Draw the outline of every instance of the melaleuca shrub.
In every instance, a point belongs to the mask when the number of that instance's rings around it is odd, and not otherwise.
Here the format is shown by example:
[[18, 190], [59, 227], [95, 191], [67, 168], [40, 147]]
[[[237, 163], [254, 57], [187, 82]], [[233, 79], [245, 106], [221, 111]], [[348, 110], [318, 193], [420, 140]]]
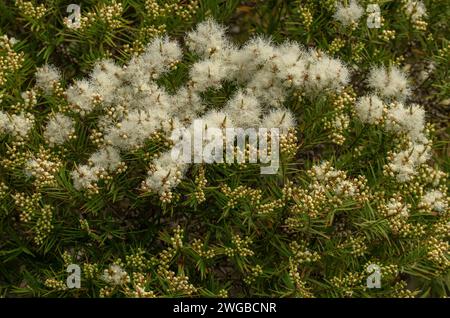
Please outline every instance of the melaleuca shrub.
[[[406, 73], [394, 65], [375, 65], [364, 77], [368, 84], [363, 94], [357, 94], [349, 65], [319, 50], [307, 49], [295, 41], [276, 43], [267, 37], [255, 37], [242, 45], [235, 44], [228, 38], [224, 27], [209, 18], [184, 36], [184, 44], [165, 36], [156, 37], [124, 64], [110, 58], [96, 61], [88, 76], [64, 84], [60, 71], [52, 65], [42, 65], [37, 69], [34, 84], [14, 107], [4, 108], [0, 113], [2, 168], [2, 226], [12, 233], [9, 245], [20, 242], [27, 250], [23, 261], [28, 264], [39, 255], [46, 256], [45, 261], [39, 260], [27, 289], [67, 295], [146, 297], [175, 296], [284, 296], [317, 297], [414, 296], [420, 293], [425, 280], [444, 284], [449, 267], [448, 250], [449, 219], [447, 175], [433, 164], [433, 126], [426, 124], [423, 106], [407, 102], [412, 93]], [[192, 132], [194, 122], [201, 119], [204, 134], [215, 128], [224, 132], [228, 128], [279, 128], [280, 166], [275, 175], [260, 175], [261, 163], [202, 163], [190, 164], [173, 159], [171, 133], [180, 127]], [[66, 266], [77, 263], [82, 271], [81, 289], [68, 289], [65, 284]], [[370, 289], [367, 283], [371, 266], [377, 266], [381, 275], [381, 288]], [[3, 48], [9, 51], [13, 43], [5, 37]], [[337, 11], [335, 19], [342, 20], [342, 14]], [[245, 149], [245, 155], [250, 156], [253, 150]], [[356, 21], [358, 8], [353, 8]]]

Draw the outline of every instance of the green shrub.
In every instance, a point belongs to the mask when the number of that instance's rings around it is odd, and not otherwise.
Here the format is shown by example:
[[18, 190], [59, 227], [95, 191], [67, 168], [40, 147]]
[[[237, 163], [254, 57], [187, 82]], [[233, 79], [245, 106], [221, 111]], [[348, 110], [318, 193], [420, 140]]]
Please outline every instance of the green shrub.
[[[40, 6], [27, 0], [1, 3], [0, 80], [0, 292], [1, 296], [126, 297], [208, 296], [217, 297], [440, 297], [449, 295], [448, 109], [449, 91], [448, 72], [450, 47], [446, 38], [450, 8], [446, 1], [424, 1], [427, 15], [408, 11], [411, 1], [351, 1], [336, 10], [334, 1], [257, 1], [254, 6], [236, 1], [85, 1], [81, 6], [81, 28], [67, 27], [67, 1], [52, 1]], [[279, 128], [280, 163], [276, 174], [261, 174], [262, 163], [181, 163], [173, 158], [171, 133], [184, 127], [191, 132], [199, 119], [205, 133], [215, 128], [223, 132], [228, 128]], [[366, 7], [377, 2], [382, 16], [380, 28], [368, 28]], [[72, 263], [81, 267], [81, 288], [67, 288], [67, 269]], [[373, 270], [381, 274], [381, 288], [369, 288]], [[268, 139], [277, 141], [274, 130]], [[250, 146], [245, 155], [255, 153]]]

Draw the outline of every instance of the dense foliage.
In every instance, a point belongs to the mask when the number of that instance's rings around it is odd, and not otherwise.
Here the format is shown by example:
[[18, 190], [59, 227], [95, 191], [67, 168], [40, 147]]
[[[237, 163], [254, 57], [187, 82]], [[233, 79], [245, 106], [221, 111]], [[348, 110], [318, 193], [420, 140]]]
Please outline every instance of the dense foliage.
[[[0, 254], [0, 296], [129, 297], [209, 296], [214, 297], [441, 297], [450, 295], [449, 220], [448, 174], [449, 170], [450, 41], [450, 4], [446, 1], [293, 1], [145, 0], [82, 1], [80, 27], [71, 27], [66, 8], [73, 1], [6, 1], [0, 3]], [[280, 168], [275, 176], [260, 174], [260, 163], [230, 164], [180, 164], [172, 159], [170, 133], [181, 126], [191, 130], [195, 118], [207, 122], [203, 128], [280, 128]], [[66, 281], [70, 263], [81, 267], [81, 288], [68, 288]], [[366, 282], [375, 264], [381, 275], [381, 288], [369, 288]], [[380, 9], [380, 20], [368, 10], [375, 3]]]

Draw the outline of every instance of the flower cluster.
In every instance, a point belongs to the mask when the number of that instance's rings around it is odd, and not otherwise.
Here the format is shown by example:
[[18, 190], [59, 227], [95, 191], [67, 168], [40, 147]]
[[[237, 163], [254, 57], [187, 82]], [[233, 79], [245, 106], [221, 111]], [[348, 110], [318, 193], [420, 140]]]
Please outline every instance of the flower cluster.
[[337, 3], [334, 18], [345, 26], [354, 27], [356, 26], [359, 20], [362, 16], [364, 11], [363, 9], [356, 0], [350, 0], [347, 6], [341, 2]]
[[46, 13], [47, 12], [47, 8], [42, 4], [38, 5], [34, 5], [32, 1], [16, 0], [15, 0], [15, 4], [24, 16], [31, 20], [37, 20], [43, 17]]
[[[24, 56], [23, 52], [19, 53], [14, 51], [13, 47], [17, 40], [13, 38], [9, 38], [6, 34], [0, 37], [0, 85], [4, 85], [7, 79], [7, 75], [16, 71], [21, 67], [24, 60]], [[0, 102], [1, 100], [1, 94], [0, 96]]]
[[[331, 162], [324, 161], [314, 166], [306, 172], [310, 176], [311, 180], [307, 187], [297, 186], [293, 186], [289, 194], [288, 199], [292, 202], [289, 216], [285, 221], [288, 230], [294, 232], [301, 231], [304, 225], [302, 222], [304, 215], [315, 218], [329, 214], [334, 209], [339, 207], [345, 202], [350, 202], [353, 204], [358, 204], [366, 202], [370, 196], [366, 185], [367, 181], [363, 175], [356, 178], [352, 178], [348, 177], [345, 171], [337, 170], [331, 166]], [[335, 194], [330, 197], [329, 193]]]
[[422, 1], [411, 0], [407, 0], [404, 4], [404, 9], [406, 14], [409, 18], [417, 30], [422, 30], [422, 31], [426, 30], [427, 24], [425, 20], [424, 19], [427, 15], [427, 11], [425, 5]]
[[[179, 44], [165, 37], [158, 37], [149, 43], [142, 54], [132, 58], [128, 64], [122, 67], [109, 60], [102, 60], [96, 63], [89, 79], [78, 80], [66, 90], [65, 94], [73, 112], [85, 116], [94, 111], [102, 111], [106, 114], [99, 118], [99, 134], [102, 138], [102, 148], [89, 159], [90, 165], [80, 165], [72, 174], [76, 188], [97, 190], [96, 182], [121, 166], [119, 151], [129, 151], [142, 147], [146, 141], [161, 133], [168, 135], [174, 128], [185, 127], [192, 130], [192, 120], [202, 118], [207, 128], [252, 127], [279, 128], [283, 134], [295, 126], [295, 119], [291, 112], [283, 107], [283, 103], [292, 90], [300, 90], [310, 94], [315, 94], [321, 91], [339, 91], [349, 82], [349, 71], [339, 60], [333, 59], [318, 51], [302, 49], [297, 43], [288, 42], [278, 46], [263, 38], [255, 38], [241, 48], [235, 46], [225, 37], [225, 28], [208, 19], [187, 35], [186, 42], [189, 49], [201, 58], [191, 66], [187, 83], [171, 95], [162, 87], [157, 84], [156, 80], [171, 70], [183, 58]], [[143, 183], [143, 189], [159, 193], [163, 201], [171, 201], [171, 189], [177, 185], [188, 167], [172, 159], [169, 151], [162, 154], [153, 162], [147, 178]], [[207, 90], [220, 89], [225, 82], [235, 82], [241, 86], [221, 110], [205, 112], [206, 106], [200, 95]], [[73, 122], [67, 115], [55, 114], [47, 126], [46, 136], [50, 144], [60, 144], [73, 136]], [[58, 72], [48, 65], [37, 74], [39, 88], [49, 91], [53, 83], [58, 80]], [[61, 134], [55, 134], [55, 123], [62, 126]]]
[[[95, 10], [88, 12], [84, 13], [80, 18], [80, 22], [79, 26], [73, 29], [79, 32], [83, 32], [90, 27], [95, 23], [100, 22], [105, 24], [110, 30], [120, 27], [122, 23], [121, 18], [124, 9], [122, 3], [114, 0], [109, 4], [100, 4]], [[65, 25], [72, 29], [72, 22], [66, 17], [64, 20]]]
[[36, 76], [36, 87], [42, 90], [46, 94], [50, 94], [53, 92], [60, 90], [61, 75], [58, 69], [51, 65], [47, 64], [37, 69]]
[[121, 267], [121, 266], [114, 264], [112, 264], [109, 268], [104, 270], [103, 276], [103, 280], [109, 284], [114, 285], [121, 285], [129, 282], [130, 278], [128, 274]]
[[406, 76], [403, 72], [396, 67], [393, 66], [389, 68], [381, 67], [376, 67], [372, 69], [370, 73], [368, 78], [369, 86], [373, 89], [377, 91], [382, 96], [388, 98], [398, 97], [399, 98], [403, 98], [407, 97], [410, 93]]
[[185, 2], [181, 3], [182, 1], [177, 0], [172, 2], [166, 0], [163, 4], [159, 4], [157, 0], [145, 0], [145, 7], [149, 15], [152, 19], [156, 19], [169, 16], [170, 15], [174, 15], [183, 19], [187, 21], [192, 18], [199, 6], [198, 0], [189, 0]]
[[[292, 10], [296, 21], [280, 20], [280, 36], [297, 30], [296, 39], [306, 40], [307, 48], [294, 41], [280, 41], [280, 37], [255, 36], [239, 45], [229, 39], [230, 32], [239, 38], [247, 21], [264, 30], [264, 23], [249, 19], [266, 4], [250, 7], [234, 1], [218, 2], [220, 8], [237, 6], [238, 12], [249, 12], [245, 19], [236, 19], [230, 31], [210, 18], [197, 25], [180, 40], [181, 22], [190, 25], [197, 15], [218, 16], [206, 1], [148, 0], [139, 4], [111, 0], [98, 2], [91, 13], [84, 12], [81, 29], [60, 31], [71, 40], [63, 50], [65, 56], [79, 52], [82, 63], [64, 65], [52, 54], [51, 28], [30, 38], [47, 38], [49, 49], [33, 55], [32, 63], [14, 48], [26, 50], [28, 41], [16, 29], [7, 32], [22, 39], [16, 47], [14, 38], [0, 37], [0, 112], [0, 222], [6, 231], [5, 250], [17, 251], [17, 238], [27, 253], [0, 254], [0, 261], [7, 265], [7, 295], [24, 281], [23, 274], [9, 267], [16, 263], [32, 264], [43, 251], [50, 257], [38, 261], [52, 268], [33, 268], [28, 276], [42, 283], [22, 290], [40, 294], [113, 297], [234, 297], [262, 295], [304, 297], [415, 296], [410, 287], [420, 283], [421, 295], [441, 294], [448, 270], [450, 198], [448, 194], [448, 175], [440, 170], [440, 157], [446, 149], [434, 141], [446, 133], [437, 125], [426, 124], [425, 112], [435, 103], [428, 103], [428, 86], [445, 96], [444, 68], [449, 49], [431, 49], [432, 37], [416, 42], [416, 37], [424, 35], [409, 29], [410, 22], [421, 21], [428, 15], [421, 1], [403, 1], [399, 4], [382, 4], [384, 30], [355, 29], [364, 13], [365, 0], [308, 2], [299, 9], [298, 4], [283, 7], [281, 20]], [[244, 142], [227, 140], [228, 131], [257, 131], [278, 128], [264, 134], [269, 142], [256, 148], [249, 133]], [[82, 289], [65, 288], [68, 264], [79, 264], [82, 269]], [[261, 175], [262, 157], [279, 151], [277, 174]], [[421, 75], [424, 67], [407, 67], [418, 59], [410, 44], [414, 43], [424, 54], [437, 53], [421, 65], [430, 65], [432, 72]], [[382, 289], [371, 289], [366, 286], [370, 265], [378, 264], [382, 277]], [[177, 159], [178, 142], [190, 139], [191, 159], [202, 156], [202, 162]], [[224, 149], [246, 162], [216, 162]], [[392, 8], [403, 10], [398, 21], [384, 13]], [[205, 153], [214, 141], [222, 146], [218, 152]], [[384, 44], [395, 37], [401, 51]], [[427, 2], [430, 18], [436, 14], [434, 4]], [[429, 28], [432, 36], [437, 35], [438, 23]], [[201, 131], [200, 148], [194, 136]], [[40, 19], [39, 27], [53, 19]], [[102, 41], [99, 49], [86, 49]], [[46, 253], [53, 248], [65, 253]], [[100, 41], [97, 36], [100, 31], [106, 32]], [[84, 43], [75, 40], [86, 35]], [[38, 67], [33, 78], [33, 63]], [[223, 133], [217, 140], [214, 132]]]
[[30, 157], [25, 164], [25, 172], [26, 174], [35, 178], [36, 187], [55, 185], [55, 176], [62, 164], [61, 160], [53, 155], [47, 150], [41, 148], [37, 154], [30, 154], [29, 157]]
[[10, 114], [0, 111], [0, 134], [9, 134], [18, 140], [21, 140], [25, 139], [32, 129], [34, 125], [34, 115], [30, 113]]
[[237, 256], [244, 257], [253, 256], [254, 252], [251, 250], [249, 246], [252, 242], [252, 241], [249, 237], [243, 238], [237, 234], [232, 236], [231, 242], [232, 246], [230, 247], [226, 247], [224, 250], [225, 255], [229, 257], [233, 257]]
[[50, 146], [61, 145], [66, 141], [72, 139], [76, 139], [75, 130], [75, 123], [72, 118], [61, 113], [58, 113], [50, 117], [44, 132], [44, 137]]

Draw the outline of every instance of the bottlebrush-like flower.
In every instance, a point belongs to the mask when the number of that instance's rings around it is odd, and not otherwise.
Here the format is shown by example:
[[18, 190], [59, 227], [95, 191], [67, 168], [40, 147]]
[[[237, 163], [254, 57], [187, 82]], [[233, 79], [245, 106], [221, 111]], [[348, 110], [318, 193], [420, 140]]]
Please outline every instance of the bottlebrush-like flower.
[[75, 135], [75, 124], [73, 119], [61, 113], [58, 113], [52, 116], [48, 122], [43, 135], [46, 140], [51, 146], [56, 145], [60, 145], [70, 138]]
[[400, 182], [406, 182], [411, 180], [413, 176], [417, 175], [418, 169], [421, 165], [425, 163], [430, 157], [430, 147], [420, 144], [413, 144], [410, 148], [399, 152], [393, 155], [392, 159], [388, 166], [391, 172], [395, 175], [396, 179]]
[[121, 285], [126, 283], [130, 281], [129, 275], [118, 265], [113, 264], [107, 269], [105, 269], [102, 277], [105, 282], [112, 285]]
[[261, 127], [268, 128], [279, 128], [281, 133], [287, 133], [288, 131], [296, 126], [295, 118], [291, 111], [286, 109], [282, 110], [274, 110], [269, 113], [265, 116], [263, 118], [261, 123]]
[[361, 121], [365, 123], [374, 124], [378, 123], [381, 119], [383, 115], [384, 103], [375, 95], [370, 95], [359, 98], [355, 106], [356, 114]]
[[349, 26], [357, 23], [363, 14], [363, 9], [358, 3], [356, 0], [350, 0], [350, 2], [347, 6], [340, 2], [337, 4], [336, 9], [334, 16], [334, 18], [345, 26]]
[[111, 60], [105, 59], [107, 60], [101, 60], [95, 63], [93, 70], [90, 76], [90, 81], [93, 85], [92, 89], [94, 93], [101, 97], [102, 101], [107, 104], [111, 104], [113, 102], [115, 90], [120, 86], [121, 82], [121, 78], [124, 72], [123, 69], [116, 64]]
[[10, 123], [10, 119], [7, 113], [0, 111], [0, 133], [6, 133], [8, 129]]
[[107, 171], [114, 171], [121, 163], [121, 159], [119, 151], [115, 148], [110, 146], [106, 146], [108, 147], [103, 148], [92, 154], [89, 159], [89, 163], [93, 166], [101, 168]]
[[195, 91], [202, 92], [209, 88], [217, 89], [221, 87], [222, 83], [226, 76], [226, 68], [220, 60], [210, 60], [208, 59], [194, 64], [191, 69], [190, 75]]
[[70, 104], [74, 107], [74, 109], [82, 115], [89, 113], [93, 110], [95, 106], [93, 102], [94, 97], [96, 93], [96, 89], [95, 89], [94, 85], [87, 80], [78, 80], [66, 90], [67, 99]]
[[209, 19], [199, 24], [196, 29], [188, 33], [186, 37], [186, 42], [190, 50], [205, 58], [223, 52], [223, 50], [229, 47], [229, 43], [225, 36], [225, 28], [217, 23], [211, 19]]
[[180, 162], [172, 160], [172, 155], [170, 151], [164, 153], [158, 158], [153, 162], [153, 168], [149, 171], [148, 176], [142, 184], [142, 188], [145, 190], [151, 190], [156, 192], [161, 195], [161, 200], [166, 198], [170, 200], [171, 195], [170, 190], [175, 187], [180, 183], [182, 175], [184, 174], [187, 168], [187, 165]]
[[437, 212], [443, 213], [447, 211], [448, 211], [449, 198], [444, 195], [441, 191], [437, 190], [430, 190], [424, 194], [419, 204], [419, 206], [423, 207], [428, 208]]
[[159, 108], [155, 108], [152, 112], [148, 111], [134, 110], [128, 113], [123, 120], [115, 124], [105, 128], [105, 136], [104, 138], [107, 144], [117, 147], [123, 150], [128, 150], [136, 148], [142, 145], [144, 141], [148, 138], [158, 129], [162, 129], [162, 123], [168, 119], [167, 113], [163, 110]]
[[399, 216], [403, 218], [408, 218], [409, 216], [409, 211], [408, 206], [403, 203], [402, 201], [397, 198], [394, 197], [389, 200], [386, 204], [384, 208], [385, 211], [387, 216]]
[[385, 97], [392, 98], [404, 98], [410, 94], [410, 90], [409, 88], [407, 79], [405, 74], [395, 66], [389, 68], [381, 67], [376, 67], [372, 69], [369, 75], [368, 80], [369, 86], [375, 90], [380, 94]]
[[256, 97], [249, 93], [245, 93], [239, 90], [228, 102], [224, 109], [227, 114], [229, 114], [231, 120], [232, 120], [236, 127], [246, 128], [253, 127], [258, 127], [261, 121], [260, 117], [261, 117], [262, 110]]
[[81, 165], [71, 172], [71, 176], [74, 184], [75, 189], [79, 190], [91, 188], [98, 180], [98, 175], [97, 175], [99, 171], [98, 167], [91, 167], [87, 165]]
[[34, 124], [34, 117], [32, 114], [26, 113], [27, 114], [23, 113], [19, 114], [15, 114], [11, 115], [10, 120], [9, 130], [10, 130], [12, 135], [14, 136], [18, 136], [22, 138], [26, 137], [32, 128]]
[[31, 113], [26, 113], [14, 114], [10, 115], [1, 111], [0, 112], [0, 133], [7, 133], [11, 135], [20, 139], [24, 139], [28, 135], [29, 131], [33, 128], [34, 124], [34, 117]]
[[276, 49], [271, 40], [261, 37], [254, 37], [240, 49], [234, 47], [229, 49], [224, 52], [223, 57], [229, 63], [227, 78], [233, 79], [234, 77], [239, 83], [245, 82], [250, 80], [252, 76], [258, 69], [260, 65], [265, 65], [270, 59], [274, 57]]
[[312, 52], [312, 62], [309, 67], [307, 79], [305, 82], [306, 88], [311, 91], [318, 92], [325, 90], [339, 91], [341, 89], [349, 82], [349, 71], [340, 60], [331, 58], [322, 54], [316, 54], [316, 52]]
[[145, 48], [143, 54], [133, 57], [127, 66], [124, 74], [125, 80], [133, 85], [134, 81], [147, 81], [156, 79], [163, 74], [171, 70], [174, 65], [181, 59], [182, 53], [181, 49], [176, 41], [172, 41], [167, 37], [155, 37]]
[[427, 15], [426, 7], [422, 1], [408, 0], [408, 1], [404, 6], [405, 11], [407, 15], [411, 18], [412, 21], [416, 21], [420, 20]]
[[54, 87], [54, 84], [60, 81], [61, 77], [59, 70], [55, 67], [47, 64], [37, 69], [36, 76], [36, 86], [41, 89], [47, 94], [49, 94], [53, 91]]
[[407, 107], [400, 103], [394, 103], [388, 111], [386, 121], [386, 125], [389, 130], [406, 133], [411, 140], [411, 141], [416, 142], [426, 143], [426, 139], [423, 133], [425, 126], [425, 112], [422, 106], [416, 105], [411, 105]]
[[191, 123], [193, 119], [198, 117], [205, 109], [205, 105], [203, 103], [201, 98], [198, 93], [186, 87], [182, 87], [177, 91], [175, 95], [171, 96], [171, 102], [173, 106], [170, 115], [172, 117], [178, 117], [182, 122]]

